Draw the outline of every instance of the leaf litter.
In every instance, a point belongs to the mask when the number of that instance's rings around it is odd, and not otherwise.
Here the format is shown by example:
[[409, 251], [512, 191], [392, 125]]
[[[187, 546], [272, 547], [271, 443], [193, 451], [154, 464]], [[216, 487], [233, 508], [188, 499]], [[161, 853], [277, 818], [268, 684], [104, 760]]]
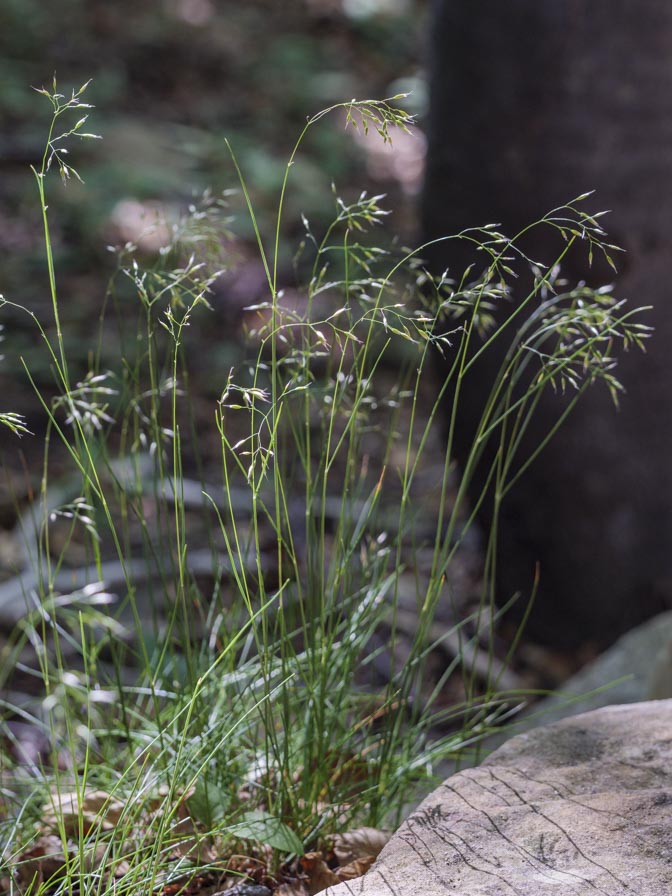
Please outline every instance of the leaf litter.
[[[190, 814], [189, 805], [189, 794], [172, 795], [170, 827], [172, 838], [169, 861], [152, 892], [165, 896], [313, 896], [329, 886], [355, 879], [369, 870], [391, 835], [386, 831], [364, 826], [323, 838], [316, 850], [297, 853], [278, 867], [277, 852], [287, 852], [301, 842], [293, 831], [269, 814], [257, 809], [244, 814], [241, 821], [222, 834], [213, 836]], [[131, 860], [147, 847], [151, 832], [160, 830], [156, 816], [166, 812], [167, 792], [145, 802], [141, 811], [104, 790], [54, 792], [42, 807], [40, 822], [31, 845], [10, 860], [12, 871], [0, 878], [0, 893], [35, 891], [36, 885], [42, 893], [58, 892], [66, 875], [75, 869], [120, 882], [132, 872]], [[114, 832], [127, 831], [126, 838], [112, 846]]]

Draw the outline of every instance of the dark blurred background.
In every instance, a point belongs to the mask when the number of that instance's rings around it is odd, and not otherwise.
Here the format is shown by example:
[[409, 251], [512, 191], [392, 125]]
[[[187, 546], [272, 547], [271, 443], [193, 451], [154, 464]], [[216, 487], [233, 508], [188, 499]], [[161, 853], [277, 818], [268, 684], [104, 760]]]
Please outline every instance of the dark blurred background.
[[[84, 319], [100, 299], [112, 262], [105, 246], [138, 237], [139, 221], [147, 212], [175, 213], [206, 187], [218, 192], [237, 183], [224, 138], [231, 140], [264, 227], [270, 227], [286, 159], [308, 116], [333, 103], [357, 97], [380, 98], [411, 90], [407, 107], [422, 116], [426, 93], [422, 62], [425, 3], [420, 0], [267, 0], [157, 0], [153, 2], [90, 0], [2, 0], [0, 7], [0, 167], [0, 289], [7, 298], [39, 310], [46, 293], [44, 253], [36, 188], [29, 167], [41, 159], [51, 108], [31, 87], [51, 86], [54, 72], [63, 95], [93, 79], [84, 99], [95, 105], [86, 128], [104, 137], [102, 141], [74, 141], [70, 158], [85, 182], [60, 187], [55, 176], [50, 186], [51, 222], [62, 300]], [[365, 188], [387, 193], [395, 214], [389, 226], [410, 239], [415, 229], [415, 198], [420, 185], [424, 142], [420, 130], [414, 139], [399, 139], [395, 155], [385, 152], [375, 136], [363, 142], [335, 116], [317, 128], [302, 150], [289, 197], [284, 238], [289, 245], [301, 230], [300, 212], [316, 223], [332, 214], [331, 182], [345, 195]], [[249, 223], [241, 216], [235, 231], [243, 237], [250, 236]]]

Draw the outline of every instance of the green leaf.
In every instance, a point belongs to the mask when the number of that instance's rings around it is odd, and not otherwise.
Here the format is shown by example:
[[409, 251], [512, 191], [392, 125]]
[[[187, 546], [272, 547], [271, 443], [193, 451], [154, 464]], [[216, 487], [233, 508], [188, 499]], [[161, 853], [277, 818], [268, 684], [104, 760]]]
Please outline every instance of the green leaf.
[[237, 836], [243, 839], [255, 840], [283, 852], [299, 855], [303, 854], [303, 844], [294, 831], [278, 819], [268, 813], [261, 810], [254, 810], [244, 814], [241, 822], [235, 825], [234, 831]]
[[210, 828], [223, 821], [229, 809], [229, 798], [216, 785], [200, 780], [196, 785], [193, 793], [188, 800], [189, 810], [197, 820]]

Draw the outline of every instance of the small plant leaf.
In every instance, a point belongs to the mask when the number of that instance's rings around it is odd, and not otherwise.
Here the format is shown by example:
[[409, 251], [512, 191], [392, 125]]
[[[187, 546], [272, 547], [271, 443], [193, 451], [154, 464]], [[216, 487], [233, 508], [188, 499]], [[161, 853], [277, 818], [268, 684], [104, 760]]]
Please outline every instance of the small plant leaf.
[[274, 849], [284, 852], [301, 855], [303, 851], [303, 844], [294, 831], [278, 819], [268, 813], [261, 810], [254, 810], [244, 814], [241, 821], [235, 825], [235, 834], [242, 839], [253, 840], [267, 845]]
[[196, 785], [193, 792], [189, 797], [188, 804], [189, 810], [195, 818], [209, 828], [221, 823], [229, 810], [229, 799], [216, 785], [200, 780]]

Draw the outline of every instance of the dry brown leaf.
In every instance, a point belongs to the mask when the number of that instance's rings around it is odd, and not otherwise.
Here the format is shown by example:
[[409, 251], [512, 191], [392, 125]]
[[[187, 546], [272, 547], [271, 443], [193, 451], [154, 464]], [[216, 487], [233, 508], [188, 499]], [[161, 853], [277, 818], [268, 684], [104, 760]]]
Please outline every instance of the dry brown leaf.
[[306, 882], [310, 896], [313, 896], [328, 887], [340, 883], [340, 879], [337, 874], [332, 871], [324, 860], [321, 852], [308, 852], [299, 861], [299, 865], [301, 869], [307, 877]]
[[383, 831], [372, 827], [362, 827], [333, 836], [332, 840], [334, 853], [341, 867], [345, 866], [360, 858], [369, 857], [376, 858], [391, 836], [390, 832]]
[[344, 866], [337, 869], [335, 873], [341, 881], [351, 880], [361, 876], [375, 863], [375, 856], [368, 855], [357, 859]]
[[297, 880], [290, 882], [285, 882], [275, 889], [274, 896], [310, 896], [310, 892], [304, 881]]
[[[63, 849], [63, 844], [60, 837], [54, 834], [47, 834], [38, 838], [31, 847], [20, 855], [15, 867], [19, 880], [27, 886], [41, 885], [66, 872], [67, 863], [80, 856], [80, 851], [74, 842], [68, 844], [68, 854], [67, 861]], [[96, 845], [90, 845], [84, 850], [82, 868], [88, 872], [100, 872], [107, 857], [107, 847], [103, 842]], [[127, 861], [123, 860], [106, 866], [108, 872], [118, 878], [127, 873], [130, 867]]]
[[82, 829], [85, 835], [95, 826], [104, 831], [112, 830], [119, 821], [125, 805], [120, 801], [113, 798], [106, 791], [90, 791], [81, 795], [76, 792], [52, 792], [50, 801], [42, 807], [42, 821], [45, 827], [59, 831], [62, 825], [68, 837], [78, 837], [80, 830], [80, 817], [82, 821]]
[[25, 885], [40, 885], [47, 881], [62, 870], [66, 863], [61, 840], [57, 835], [45, 835], [38, 838], [29, 849], [21, 854], [16, 865], [16, 871], [21, 882]]

